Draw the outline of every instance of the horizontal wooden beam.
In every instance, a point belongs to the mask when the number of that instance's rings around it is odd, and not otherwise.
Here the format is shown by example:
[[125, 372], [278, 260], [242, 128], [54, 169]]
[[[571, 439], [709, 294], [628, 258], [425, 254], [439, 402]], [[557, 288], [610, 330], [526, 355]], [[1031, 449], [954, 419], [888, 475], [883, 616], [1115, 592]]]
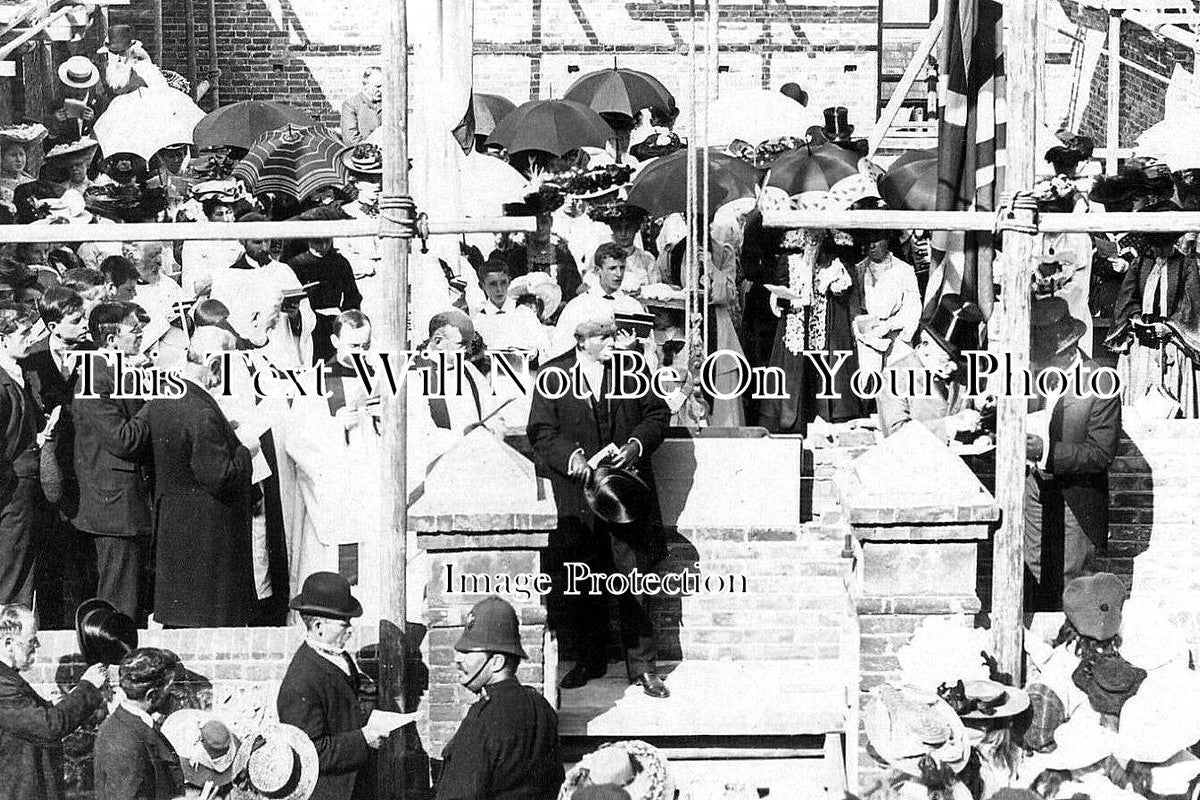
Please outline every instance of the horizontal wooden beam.
[[[376, 220], [321, 221], [304, 221], [225, 223], [202, 222], [196, 223], [150, 223], [85, 225], [67, 224], [57, 225], [41, 224], [0, 226], [0, 243], [50, 242], [55, 243], [272, 239], [349, 238], [377, 236], [381, 227]], [[503, 217], [499, 218], [469, 218], [429, 222], [430, 235], [454, 235], [466, 233], [511, 232], [536, 231], [536, 217]]]
[[[798, 211], [764, 212], [763, 223], [765, 227], [795, 229], [805, 228], [910, 230], [987, 231], [994, 229], [996, 214], [989, 212], [942, 211], [928, 212], [891, 210], [887, 211]], [[1038, 231], [1049, 233], [1107, 232], [1171, 232], [1200, 231], [1200, 212], [1166, 212], [1156, 213], [1115, 212], [1111, 213], [1052, 213], [1039, 215]]]

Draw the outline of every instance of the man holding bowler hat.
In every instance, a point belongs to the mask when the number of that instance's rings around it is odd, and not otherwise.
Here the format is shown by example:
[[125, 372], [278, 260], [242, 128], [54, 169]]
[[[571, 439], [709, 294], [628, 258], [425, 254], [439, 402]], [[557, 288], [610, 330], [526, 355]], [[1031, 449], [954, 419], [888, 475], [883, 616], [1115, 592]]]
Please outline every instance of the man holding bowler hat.
[[461, 685], [481, 696], [471, 707], [443, 755], [443, 768], [436, 789], [437, 800], [549, 800], [555, 797], [565, 777], [558, 740], [558, 718], [549, 703], [535, 689], [521, 685], [515, 675], [519, 664], [527, 656], [521, 644], [517, 614], [511, 605], [499, 597], [491, 596], [477, 603], [468, 615], [464, 630], [455, 647]]

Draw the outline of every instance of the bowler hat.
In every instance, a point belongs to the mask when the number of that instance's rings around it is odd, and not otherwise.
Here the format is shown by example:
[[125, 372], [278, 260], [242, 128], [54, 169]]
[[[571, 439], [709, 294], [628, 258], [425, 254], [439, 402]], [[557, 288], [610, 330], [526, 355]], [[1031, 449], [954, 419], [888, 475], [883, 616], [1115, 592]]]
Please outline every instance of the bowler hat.
[[291, 601], [289, 608], [303, 614], [336, 619], [347, 619], [359, 617], [364, 613], [360, 602], [352, 596], [349, 581], [340, 574], [331, 572], [316, 572], [309, 575], [304, 581], [300, 594]]
[[62, 83], [70, 88], [83, 89], [89, 88], [97, 84], [100, 78], [99, 71], [93, 62], [86, 57], [80, 55], [71, 57], [58, 66], [58, 75]]
[[138, 647], [138, 636], [136, 624], [129, 616], [119, 611], [108, 601], [96, 597], [83, 602], [76, 610], [75, 625], [78, 645], [86, 663], [91, 664], [99, 663], [108, 665], [117, 664], [130, 652]]
[[1105, 641], [1111, 639], [1120, 631], [1122, 606], [1127, 598], [1127, 590], [1121, 579], [1111, 573], [1099, 573], [1094, 575], [1077, 578], [1066, 584], [1063, 593], [1063, 607], [1066, 617], [1080, 634], [1094, 640]]
[[627, 524], [643, 518], [649, 510], [650, 500], [650, 489], [644, 481], [629, 470], [602, 465], [590, 472], [584, 487], [585, 499], [593, 512], [603, 520], [616, 524]]
[[463, 632], [455, 646], [455, 650], [462, 652], [481, 652], [509, 654], [525, 660], [528, 656], [521, 645], [518, 619], [515, 611], [511, 605], [500, 597], [492, 595], [477, 603], [468, 614]]
[[1086, 326], [1084, 322], [1071, 316], [1067, 301], [1061, 297], [1053, 296], [1034, 300], [1031, 306], [1031, 357], [1035, 361], [1063, 353], [1074, 347], [1086, 332]]
[[848, 139], [852, 136], [855, 126], [848, 123], [848, 109], [843, 106], [825, 108], [823, 112], [825, 122], [823, 132], [828, 140], [834, 142]]
[[960, 296], [951, 294], [943, 296], [929, 321], [924, 324], [923, 331], [956, 361], [961, 360], [965, 351], [975, 351], [981, 348], [985, 321], [983, 313], [975, 303], [963, 300]]

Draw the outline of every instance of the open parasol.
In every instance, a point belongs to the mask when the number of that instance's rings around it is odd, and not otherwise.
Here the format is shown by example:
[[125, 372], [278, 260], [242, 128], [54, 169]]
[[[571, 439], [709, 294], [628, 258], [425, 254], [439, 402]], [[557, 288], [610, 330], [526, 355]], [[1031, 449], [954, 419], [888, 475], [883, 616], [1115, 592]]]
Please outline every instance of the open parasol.
[[890, 208], [920, 211], [936, 211], [938, 172], [938, 149], [908, 151], [899, 157], [878, 181], [880, 195]]
[[[627, 204], [644, 209], [653, 218], [664, 217], [672, 213], [685, 213], [687, 206], [687, 151], [682, 150], [653, 160], [643, 167], [629, 188]], [[709, 159], [708, 207], [711, 216], [719, 207], [732, 200], [754, 196], [760, 179], [759, 171], [740, 159], [710, 150]], [[702, 151], [696, 151], [697, 176], [703, 176]]]
[[604, 147], [607, 141], [614, 136], [614, 132], [598, 113], [587, 106], [570, 100], [545, 100], [528, 102], [518, 107], [499, 122], [487, 142], [503, 145], [510, 153], [528, 150], [537, 150], [560, 156], [571, 150], [587, 146]]
[[858, 165], [861, 156], [857, 153], [834, 144], [825, 143], [814, 147], [807, 147], [782, 154], [771, 163], [767, 185], [782, 189], [792, 196], [811, 191], [827, 191], [839, 181], [859, 172]]
[[118, 153], [133, 153], [149, 161], [160, 149], [176, 144], [193, 144], [193, 128], [206, 115], [188, 96], [164, 84], [158, 84], [119, 95], [112, 100], [104, 113], [96, 120], [93, 132], [105, 157]]
[[484, 93], [473, 93], [472, 99], [475, 123], [474, 131], [476, 135], [488, 136], [495, 130], [497, 124], [517, 107], [513, 102], [500, 95]]
[[675, 98], [658, 79], [647, 73], [615, 67], [586, 74], [577, 79], [565, 93], [563, 98], [584, 104], [601, 114], [617, 114], [633, 119], [643, 108], [653, 108], [668, 114], [675, 106]]
[[233, 146], [248, 150], [256, 140], [268, 133], [290, 125], [297, 127], [311, 127], [317, 123], [307, 114], [284, 103], [270, 101], [247, 100], [220, 107], [209, 113], [194, 128], [194, 144], [201, 149], [225, 146]]
[[726, 145], [737, 139], [756, 145], [765, 141], [791, 136], [803, 139], [809, 127], [823, 125], [823, 119], [819, 113], [800, 104], [779, 92], [760, 90], [723, 92], [708, 108], [708, 143], [716, 145]]
[[233, 176], [242, 179], [254, 194], [276, 192], [290, 196], [302, 201], [318, 189], [330, 186], [343, 186], [346, 182], [346, 173], [340, 155], [345, 146], [336, 134], [323, 127], [297, 128], [289, 125], [281, 130], [269, 133], [254, 143], [247, 154], [234, 168]]

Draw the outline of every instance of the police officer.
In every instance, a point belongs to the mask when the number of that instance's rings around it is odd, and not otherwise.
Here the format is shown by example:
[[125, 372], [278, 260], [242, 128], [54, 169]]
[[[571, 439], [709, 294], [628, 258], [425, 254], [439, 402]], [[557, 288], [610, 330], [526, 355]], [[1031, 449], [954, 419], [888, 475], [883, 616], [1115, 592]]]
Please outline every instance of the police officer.
[[557, 714], [537, 690], [522, 685], [515, 676], [520, 660], [528, 658], [521, 645], [516, 613], [510, 604], [494, 595], [479, 602], [468, 615], [466, 627], [455, 647], [461, 685], [481, 696], [472, 706], [444, 752], [442, 773], [436, 788], [436, 800], [553, 800], [565, 778], [558, 741]]

